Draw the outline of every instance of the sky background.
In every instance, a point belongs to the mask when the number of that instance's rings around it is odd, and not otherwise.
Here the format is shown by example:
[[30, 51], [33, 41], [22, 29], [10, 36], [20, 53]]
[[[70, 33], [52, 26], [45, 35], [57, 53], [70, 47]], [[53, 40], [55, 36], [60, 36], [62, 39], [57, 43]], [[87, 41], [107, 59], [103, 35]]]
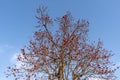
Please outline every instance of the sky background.
[[[6, 67], [14, 63], [14, 59], [16, 54], [20, 53], [20, 49], [24, 47], [24, 45], [28, 44], [29, 40], [31, 39], [33, 34], [35, 30], [38, 30], [34, 27], [38, 25], [37, 21], [35, 17], [36, 13], [36, 9], [41, 5], [45, 5], [48, 6], [50, 16], [54, 17], [52, 18], [58, 17], [64, 15], [66, 11], [70, 11], [72, 14], [76, 19], [80, 18], [81, 19], [85, 19], [89, 21], [90, 25], [89, 27], [90, 31], [88, 35], [90, 40], [92, 41], [96, 41], [99, 39], [101, 39], [105, 48], [109, 50], [112, 50], [115, 54], [112, 59], [112, 61], [116, 63], [118, 65], [120, 65], [120, 20], [120, 0], [0, 0], [0, 80], [13, 80], [12, 78], [6, 79], [4, 76], [3, 72], [5, 71]], [[119, 76], [120, 72], [120, 70], [118, 70], [115, 74]], [[119, 78], [115, 80], [120, 80], [120, 77], [118, 77]]]

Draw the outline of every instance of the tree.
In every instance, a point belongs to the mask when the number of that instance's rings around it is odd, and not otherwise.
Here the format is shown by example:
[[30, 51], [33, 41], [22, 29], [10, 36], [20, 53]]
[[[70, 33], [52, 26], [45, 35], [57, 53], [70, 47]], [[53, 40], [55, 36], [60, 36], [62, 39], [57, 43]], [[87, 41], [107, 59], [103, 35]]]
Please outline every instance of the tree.
[[[17, 56], [17, 61], [22, 63], [20, 67], [17, 67], [16, 63], [14, 66], [8, 68], [6, 75], [8, 76], [13, 75], [15, 78], [15, 80], [18, 80], [22, 78], [28, 80], [40, 80], [43, 78], [45, 78], [49, 80], [86, 80], [91, 77], [95, 77], [107, 80], [113, 80], [115, 76], [114, 77], [115, 68], [113, 68], [114, 64], [110, 61], [110, 57], [113, 56], [112, 52], [107, 50], [106, 49], [102, 47], [102, 43], [100, 40], [97, 42], [90, 42], [87, 35], [89, 30], [88, 28], [89, 24], [88, 21], [84, 20], [80, 20], [75, 21], [72, 16], [70, 12], [66, 12], [66, 14], [61, 17], [57, 18], [54, 20], [51, 19], [47, 12], [47, 8], [45, 7], [39, 7], [41, 8], [37, 9], [38, 16], [36, 16], [37, 20], [38, 20], [39, 26], [38, 25], [39, 30], [35, 32], [33, 37], [34, 37], [30, 42], [29, 46], [23, 49], [21, 49], [21, 54]], [[57, 32], [53, 32], [49, 29], [53, 27], [53, 22], [56, 22], [55, 25], [58, 24], [58, 30], [55, 31]]]

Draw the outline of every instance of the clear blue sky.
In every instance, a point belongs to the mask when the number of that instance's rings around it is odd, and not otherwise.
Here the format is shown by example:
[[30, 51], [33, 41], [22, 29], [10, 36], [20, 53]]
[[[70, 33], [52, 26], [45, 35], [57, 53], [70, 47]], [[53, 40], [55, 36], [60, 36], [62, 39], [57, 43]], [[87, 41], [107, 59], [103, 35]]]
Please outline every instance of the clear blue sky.
[[[40, 5], [44, 5], [48, 6], [49, 12], [52, 17], [56, 17], [61, 16], [67, 11], [71, 11], [72, 15], [77, 19], [79, 18], [88, 20], [90, 23], [90, 28], [89, 37], [91, 41], [93, 40], [97, 41], [99, 37], [103, 41], [104, 47], [109, 50], [112, 50], [115, 55], [112, 59], [116, 64], [120, 65], [120, 40], [120, 0], [0, 0], [0, 45], [0, 80], [11, 80], [9, 79], [3, 79], [3, 72], [6, 66], [12, 64], [12, 58], [15, 54], [19, 53], [21, 48], [25, 46], [32, 37], [33, 32], [37, 29], [33, 26], [36, 26], [37, 25], [37, 21], [34, 16], [36, 15], [36, 7], [37, 9]], [[120, 70], [115, 74], [120, 74]], [[120, 77], [117, 79], [120, 80]]]

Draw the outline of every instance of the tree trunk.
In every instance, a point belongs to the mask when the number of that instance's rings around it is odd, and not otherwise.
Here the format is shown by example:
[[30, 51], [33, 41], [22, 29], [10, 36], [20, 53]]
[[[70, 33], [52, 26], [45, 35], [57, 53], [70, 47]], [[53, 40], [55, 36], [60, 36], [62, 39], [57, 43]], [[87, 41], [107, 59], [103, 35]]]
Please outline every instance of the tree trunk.
[[62, 54], [62, 56], [61, 59], [62, 57], [61, 61], [58, 72], [58, 80], [63, 80], [64, 76], [63, 78], [64, 74], [64, 58]]

